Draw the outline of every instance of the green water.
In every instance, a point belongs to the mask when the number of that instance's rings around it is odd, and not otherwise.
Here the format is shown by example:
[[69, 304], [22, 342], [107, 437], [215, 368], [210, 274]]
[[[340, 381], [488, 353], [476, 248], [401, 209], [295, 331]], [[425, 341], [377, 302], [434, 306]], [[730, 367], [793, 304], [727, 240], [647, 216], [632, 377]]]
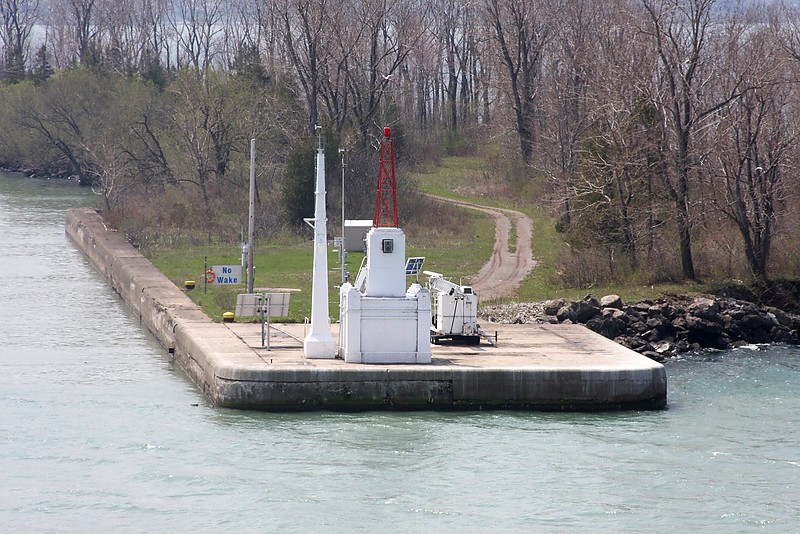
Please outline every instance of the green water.
[[0, 532], [412, 532], [800, 532], [800, 350], [773, 346], [693, 356], [669, 364], [669, 411], [600, 414], [464, 413], [266, 414], [218, 409], [206, 404], [204, 398], [63, 234], [65, 208], [93, 203], [90, 193], [71, 184], [0, 175], [0, 258], [4, 279], [0, 296]]

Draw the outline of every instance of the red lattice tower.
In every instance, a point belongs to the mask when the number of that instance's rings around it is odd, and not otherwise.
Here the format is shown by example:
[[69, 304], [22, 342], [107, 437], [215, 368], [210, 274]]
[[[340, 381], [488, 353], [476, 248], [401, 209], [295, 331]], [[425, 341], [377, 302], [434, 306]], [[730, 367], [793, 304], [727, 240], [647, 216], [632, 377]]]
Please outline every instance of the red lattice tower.
[[379, 174], [373, 223], [373, 227], [398, 227], [397, 196], [395, 169], [394, 146], [389, 127], [385, 127], [381, 145]]

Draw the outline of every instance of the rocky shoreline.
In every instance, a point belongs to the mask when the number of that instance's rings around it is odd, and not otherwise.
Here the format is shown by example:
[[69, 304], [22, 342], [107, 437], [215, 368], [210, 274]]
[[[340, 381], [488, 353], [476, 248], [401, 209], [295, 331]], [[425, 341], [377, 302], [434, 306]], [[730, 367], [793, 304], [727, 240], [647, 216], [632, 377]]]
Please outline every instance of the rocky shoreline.
[[562, 299], [530, 303], [519, 303], [484, 307], [479, 311], [482, 318], [491, 322], [517, 324], [526, 323], [581, 324], [600, 334], [659, 362], [684, 352], [705, 349], [729, 349], [745, 345], [771, 343], [800, 344], [800, 315], [784, 311], [779, 308], [730, 297], [705, 296], [701, 297], [678, 296], [626, 305], [618, 295], [608, 295], [599, 299], [589, 294], [583, 300], [570, 302]]
[[26, 167], [8, 164], [0, 164], [0, 172], [14, 173], [21, 174], [28, 178], [58, 179], [71, 180], [77, 180], [77, 177], [73, 173], [66, 169], [58, 170], [50, 170]]

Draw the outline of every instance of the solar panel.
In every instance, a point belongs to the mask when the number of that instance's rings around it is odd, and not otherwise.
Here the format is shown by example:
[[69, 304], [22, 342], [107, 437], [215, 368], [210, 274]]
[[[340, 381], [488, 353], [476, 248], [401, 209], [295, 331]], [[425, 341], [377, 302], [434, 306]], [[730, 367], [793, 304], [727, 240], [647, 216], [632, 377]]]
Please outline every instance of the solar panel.
[[424, 262], [425, 258], [423, 257], [412, 257], [408, 259], [405, 268], [405, 274], [408, 276], [417, 275], [420, 271]]

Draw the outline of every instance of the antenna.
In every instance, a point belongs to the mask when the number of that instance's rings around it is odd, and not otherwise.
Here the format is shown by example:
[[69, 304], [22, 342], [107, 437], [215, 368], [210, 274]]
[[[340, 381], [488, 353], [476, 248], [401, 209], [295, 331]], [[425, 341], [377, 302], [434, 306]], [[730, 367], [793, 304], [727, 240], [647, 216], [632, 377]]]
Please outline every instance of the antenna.
[[398, 218], [395, 167], [394, 147], [390, 127], [385, 127], [381, 144], [379, 174], [377, 187], [375, 211], [373, 222], [373, 227], [399, 227]]

